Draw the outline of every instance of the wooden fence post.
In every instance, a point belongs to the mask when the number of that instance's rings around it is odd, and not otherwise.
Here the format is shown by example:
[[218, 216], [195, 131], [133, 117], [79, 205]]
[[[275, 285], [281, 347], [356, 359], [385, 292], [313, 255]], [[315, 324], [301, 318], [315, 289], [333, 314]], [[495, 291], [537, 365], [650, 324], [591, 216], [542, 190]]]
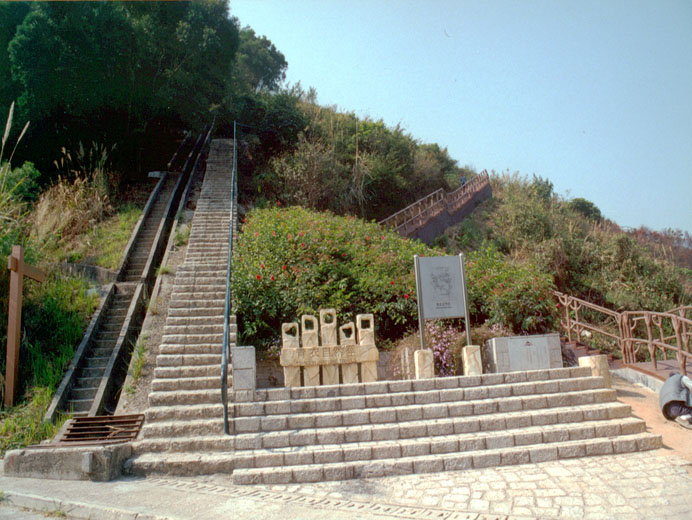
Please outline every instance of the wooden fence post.
[[24, 247], [15, 244], [12, 249], [12, 253], [8, 258], [8, 268], [10, 272], [9, 302], [8, 311], [7, 344], [5, 387], [5, 398], [4, 403], [6, 407], [12, 406], [16, 396], [19, 362], [21, 331], [21, 312], [23, 281], [23, 277], [26, 276], [39, 282], [43, 282], [45, 278], [43, 271], [24, 263]]

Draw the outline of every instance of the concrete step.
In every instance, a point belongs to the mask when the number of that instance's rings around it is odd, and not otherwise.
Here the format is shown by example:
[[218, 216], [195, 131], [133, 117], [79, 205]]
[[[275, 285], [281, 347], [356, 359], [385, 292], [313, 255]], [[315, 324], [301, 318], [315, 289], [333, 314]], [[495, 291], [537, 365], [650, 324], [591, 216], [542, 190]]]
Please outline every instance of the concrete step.
[[172, 366], [156, 367], [154, 371], [154, 379], [181, 378], [204, 377], [216, 377], [220, 378], [221, 374], [221, 363], [217, 364], [211, 365], [187, 366]]
[[224, 330], [224, 324], [222, 319], [221, 323], [213, 324], [206, 323], [187, 325], [169, 324], [168, 321], [164, 327], [163, 333], [164, 337], [168, 336], [187, 335], [198, 335], [219, 334], [223, 334]]
[[[175, 318], [201, 319], [199, 320], [221, 317], [223, 320], [223, 314], [225, 309], [223, 303], [221, 306], [215, 307], [195, 307], [185, 308], [181, 307], [171, 308], [169, 305], [168, 315], [168, 319]], [[231, 316], [231, 321], [233, 324], [235, 317]]]
[[323, 444], [311, 442], [297, 446], [280, 446], [258, 449], [243, 449], [251, 439], [236, 437], [234, 447], [238, 458], [235, 468], [250, 468], [267, 466], [286, 466], [294, 464], [313, 464], [433, 455], [534, 445], [544, 445], [556, 443], [635, 434], [646, 432], [646, 425], [642, 420], [634, 418], [622, 419], [511, 429], [431, 436], [421, 436], [405, 439], [370, 441], [343, 443], [343, 438], [331, 437], [337, 443]]
[[185, 298], [184, 295], [176, 298], [172, 298], [169, 304], [169, 315], [172, 309], [179, 309], [197, 311], [202, 312], [203, 309], [221, 309], [222, 314], [225, 306], [225, 292], [223, 298], [207, 299], [192, 301], [188, 298]]
[[170, 475], [187, 476], [223, 473], [230, 474], [233, 469], [233, 455], [224, 453], [191, 452], [187, 453], [146, 453], [127, 461], [125, 467], [125, 472], [135, 476], [156, 475]]
[[391, 458], [347, 462], [244, 469], [234, 469], [233, 474], [233, 484], [262, 484], [301, 483], [359, 478], [363, 478], [474, 469], [530, 463], [589, 456], [650, 450], [659, 448], [661, 444], [661, 437], [647, 433], [638, 433], [614, 438], [598, 438], [586, 440], [559, 442], [548, 445], [533, 445], [508, 448], [479, 450], [423, 456]]
[[189, 354], [191, 355], [182, 354], [170, 355], [162, 354], [157, 356], [156, 362], [158, 367], [194, 366], [205, 365], [220, 366], [222, 359], [221, 354], [217, 355], [207, 354]]
[[219, 399], [219, 403], [209, 404], [179, 405], [161, 406], [156, 406], [148, 408], [145, 413], [147, 423], [178, 420], [183, 421], [205, 419], [223, 419], [223, 407]]
[[176, 344], [165, 344], [160, 346], [159, 350], [159, 354], [169, 355], [182, 354], [190, 355], [197, 354], [222, 354], [222, 345], [217, 343], [212, 344], [198, 344], [194, 345]]
[[220, 388], [220, 377], [197, 377], [193, 378], [161, 379], [154, 379], [152, 382], [152, 391], [156, 392], [163, 391], [191, 390], [198, 389], [213, 389]]
[[142, 436], [144, 439], [182, 437], [186, 437], [198, 435], [219, 435], [223, 434], [223, 417], [212, 419], [197, 419], [187, 420], [161, 421], [146, 423], [142, 428]]
[[83, 387], [77, 384], [75, 387], [73, 387], [70, 393], [70, 398], [77, 400], [93, 400], [99, 387]]
[[[188, 316], [180, 317], [173, 315], [169, 315], [166, 320], [166, 326], [192, 326], [215, 325], [219, 325], [223, 326], [224, 322], [223, 311], [220, 315], [214, 316]], [[235, 331], [236, 326], [233, 319], [230, 320], [232, 330]]]
[[223, 344], [223, 329], [220, 333], [208, 334], [164, 334], [162, 337], [162, 344], [181, 344], [185, 345], [196, 344], [206, 344], [215, 343], [219, 345]]
[[149, 402], [150, 406], [164, 406], [194, 404], [215, 404], [221, 402], [221, 398], [220, 381], [219, 382], [219, 387], [214, 389], [183, 390], [169, 391], [154, 391], [149, 394]]
[[232, 436], [220, 434], [221, 435], [196, 435], [189, 437], [159, 438], [145, 439], [132, 443], [133, 455], [137, 455], [154, 452], [174, 452], [178, 453], [191, 452], [228, 452], [234, 450], [234, 440]]

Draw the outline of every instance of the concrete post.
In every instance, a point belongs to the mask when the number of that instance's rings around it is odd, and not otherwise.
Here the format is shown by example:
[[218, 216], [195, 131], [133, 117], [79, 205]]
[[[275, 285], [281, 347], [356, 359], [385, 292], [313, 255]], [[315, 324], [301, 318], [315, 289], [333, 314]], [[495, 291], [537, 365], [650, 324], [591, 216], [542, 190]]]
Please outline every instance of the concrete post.
[[607, 355], [597, 355], [595, 356], [584, 356], [579, 358], [579, 366], [584, 367], [590, 367], [592, 371], [592, 375], [603, 377], [605, 386], [612, 389], [610, 373]]

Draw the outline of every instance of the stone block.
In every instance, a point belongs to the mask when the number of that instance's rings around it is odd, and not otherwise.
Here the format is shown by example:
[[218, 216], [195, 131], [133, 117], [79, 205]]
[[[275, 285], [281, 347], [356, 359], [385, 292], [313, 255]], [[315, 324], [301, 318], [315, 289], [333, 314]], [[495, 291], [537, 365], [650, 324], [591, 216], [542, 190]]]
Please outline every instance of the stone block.
[[289, 446], [310, 446], [316, 444], [316, 432], [309, 430], [304, 431], [293, 431], [288, 433], [289, 441]]
[[445, 457], [444, 462], [444, 467], [445, 471], [461, 471], [471, 469], [473, 468], [473, 458], [471, 455], [463, 454], [456, 454], [452, 456]]
[[481, 355], [481, 347], [478, 345], [468, 345], [462, 348], [462, 362], [464, 375], [480, 375], [483, 371], [483, 367]]
[[381, 409], [374, 409], [369, 411], [370, 423], [371, 424], [391, 423], [397, 421], [396, 410], [393, 408], [383, 408]]
[[238, 417], [233, 420], [236, 433], [255, 432], [260, 431], [260, 417]]
[[260, 425], [261, 431], [265, 432], [272, 431], [276, 431], [286, 429], [287, 425], [287, 420], [285, 416], [265, 416], [260, 418], [261, 426]]
[[453, 425], [455, 434], [472, 433], [480, 431], [480, 423], [478, 419], [473, 418], [469, 418], [462, 421], [454, 421]]
[[637, 438], [637, 449], [640, 451], [644, 451], [649, 450], [658, 449], [662, 447], [662, 437], [659, 435], [648, 435], [644, 437]]
[[304, 386], [320, 386], [320, 366], [305, 366], [303, 369]]
[[401, 393], [397, 394], [391, 394], [391, 406], [403, 406], [410, 405], [414, 404], [415, 400], [415, 394], [411, 393]]
[[416, 379], [430, 379], [434, 377], [434, 370], [433, 353], [431, 349], [415, 350], [414, 357], [415, 373]]
[[358, 383], [358, 363], [349, 363], [341, 365], [342, 379], [344, 384], [354, 384]]
[[421, 458], [413, 461], [413, 473], [433, 473], [440, 472], [444, 470], [444, 466], [443, 459], [438, 457], [434, 457], [430, 456], [430, 457]]
[[543, 441], [542, 433], [539, 431], [520, 431], [513, 434], [514, 438], [514, 446], [523, 446], [528, 445], [541, 444]]
[[262, 438], [262, 448], [266, 449], [279, 448], [284, 448], [289, 446], [289, 434], [286, 432], [273, 432], [265, 434]]
[[599, 355], [595, 356], [584, 356], [579, 359], [579, 367], [589, 367], [593, 376], [602, 377], [604, 381], [604, 387], [608, 388], [612, 388], [610, 372], [608, 363], [608, 359], [606, 355]]
[[498, 412], [510, 412], [519, 411], [523, 410], [521, 398], [510, 398], [508, 399], [503, 399], [498, 402]]
[[340, 345], [356, 345], [356, 334], [355, 325], [353, 322], [349, 322], [339, 327], [339, 340]]
[[439, 403], [440, 395], [440, 391], [431, 391], [429, 392], [424, 392], [416, 393], [414, 397], [415, 401], [415, 404], [422, 405], [426, 404]]
[[297, 466], [292, 468], [293, 482], [300, 483], [319, 482], [323, 480], [324, 473], [323, 472], [322, 466], [316, 465], [312, 465], [308, 466]]
[[484, 450], [486, 449], [485, 443], [485, 439], [483, 437], [471, 436], [466, 436], [468, 437], [458, 438], [459, 450], [461, 452], [468, 452]]
[[452, 453], [458, 451], [459, 442], [455, 439], [433, 439], [430, 444], [430, 448], [431, 454], [435, 454]]
[[511, 465], [526, 464], [530, 462], [530, 455], [528, 449], [515, 449], [501, 452], [501, 464], [504, 466]]
[[369, 413], [366, 411], [350, 411], [343, 414], [343, 426], [363, 425], [369, 423]]
[[501, 457], [500, 453], [484, 452], [486, 453], [480, 452], [482, 453], [474, 453], [472, 457], [473, 459], [473, 468], [476, 469], [499, 466], [501, 461]]
[[374, 395], [368, 395], [365, 399], [367, 407], [384, 407], [391, 406], [391, 396], [388, 394], [378, 394]]
[[412, 390], [415, 392], [420, 392], [434, 390], [435, 388], [435, 383], [434, 379], [418, 379], [412, 381]]
[[340, 464], [336, 464], [332, 465], [325, 465], [323, 469], [324, 475], [325, 480], [330, 481], [334, 481], [349, 480], [354, 478], [354, 468], [352, 465]]
[[372, 429], [372, 440], [375, 441], [391, 440], [395, 440], [399, 439], [400, 435], [400, 426], [397, 424], [391, 425], [378, 427]]
[[283, 453], [278, 453], [266, 452], [264, 453], [258, 453], [254, 455], [254, 467], [258, 468], [269, 467], [279, 467], [284, 465]]
[[[618, 434], [625, 435], [629, 435], [639, 433], [646, 431], [646, 424], [642, 420], [632, 417], [634, 418], [630, 418], [626, 421], [614, 426], [618, 426]], [[603, 428], [599, 428], [600, 425], [596, 425], [594, 429], [599, 429], [596, 431], [607, 431]]]
[[315, 450], [313, 456], [315, 464], [319, 464], [336, 463], [343, 462], [343, 450], [339, 449], [329, 449], [327, 450]]
[[557, 447], [551, 446], [533, 446], [528, 448], [529, 456], [531, 463], [537, 463], [550, 461], [557, 460], [558, 456], [558, 452]]
[[435, 379], [435, 388], [439, 390], [445, 390], [454, 388], [458, 388], [458, 377], [441, 377]]
[[371, 460], [372, 456], [371, 448], [367, 446], [345, 446], [343, 449], [344, 461], [356, 461]]
[[355, 396], [351, 397], [345, 397], [341, 399], [341, 406], [342, 410], [360, 410], [364, 409], [366, 405], [366, 401], [364, 396]]
[[379, 444], [372, 447], [372, 454], [373, 458], [378, 459], [393, 458], [397, 458], [401, 457], [401, 447], [397, 444]]
[[479, 386], [477, 387], [473, 387], [465, 389], [464, 396], [465, 400], [476, 400], [487, 399], [488, 395], [488, 391], [486, 387]]
[[558, 446], [558, 454], [559, 458], [573, 458], [582, 457], [586, 456], [586, 452], [585, 447], [583, 443], [577, 444], [562, 445]]
[[306, 465], [314, 463], [314, 451], [302, 450], [297, 451], [288, 451], [284, 453], [284, 462], [286, 466]]
[[449, 417], [465, 417], [471, 415], [473, 412], [473, 403], [457, 402], [452, 403], [448, 403], [447, 406]]
[[446, 404], [434, 404], [422, 407], [424, 419], [435, 419], [444, 418], [448, 417], [448, 409]]
[[270, 415], [285, 414], [289, 414], [291, 410], [291, 404], [287, 399], [286, 401], [267, 401], [264, 405], [264, 409], [266, 414]]
[[288, 427], [292, 429], [298, 429], [315, 428], [315, 415], [309, 414], [305, 414], [303, 415], [289, 415], [287, 419]]
[[237, 435], [235, 438], [235, 446], [236, 450], [253, 450], [262, 448], [262, 437], [255, 435]]
[[371, 361], [367, 361], [360, 364], [361, 378], [361, 382], [365, 383], [377, 381], [377, 366], [376, 362]]
[[356, 324], [358, 336], [357, 341], [359, 345], [375, 345], [374, 326], [374, 318], [372, 314], [360, 314], [356, 316]]
[[427, 428], [425, 424], [411, 423], [406, 424], [399, 424], [399, 434], [400, 438], [415, 438], [422, 437], [427, 435]]
[[494, 433], [487, 435], [485, 440], [487, 449], [496, 449], [512, 447], [514, 446], [514, 438], [512, 434], [498, 433]]
[[424, 456], [430, 454], [430, 444], [427, 442], [409, 442], [401, 445], [401, 457], [407, 457]]
[[284, 385], [291, 388], [297, 387], [301, 387], [301, 371], [299, 367], [286, 367], [286, 365], [283, 369], [284, 373]]
[[255, 391], [256, 387], [256, 371], [255, 348], [251, 346], [233, 346], [231, 356], [233, 379], [233, 387], [234, 391]]
[[279, 467], [275, 467], [271, 471], [267, 471], [262, 473], [262, 482], [266, 485], [270, 485], [287, 484], [292, 482], [293, 475], [292, 468], [288, 467], [284, 468]]
[[513, 429], [507, 427], [506, 421], [505, 417], [501, 415], [499, 416], [492, 415], [485, 417], [480, 417], [479, 419], [482, 431], [498, 431], [508, 429]]
[[593, 425], [578, 425], [570, 427], [569, 432], [569, 436], [570, 440], [579, 440], [592, 439], [594, 436], [594, 429]]
[[604, 455], [608, 455], [613, 453], [613, 447], [611, 439], [593, 439], [586, 442], [585, 444], [586, 456]]
[[303, 315], [301, 318], [301, 340], [303, 348], [319, 346], [318, 333], [318, 322], [316, 317], [312, 315]]
[[409, 392], [412, 390], [411, 381], [405, 380], [407, 381], [388, 381], [388, 391], [391, 393]]
[[473, 411], [474, 415], [492, 414], [498, 412], [498, 401], [479, 401], [473, 403]]
[[543, 394], [550, 394], [557, 393], [560, 389], [558, 381], [540, 381], [535, 383], [535, 392]]
[[450, 421], [427, 421], [427, 436], [437, 436], [452, 435], [454, 432], [454, 424]]
[[322, 381], [324, 385], [334, 385], [339, 383], [339, 365], [323, 365], [322, 368]]
[[347, 443], [368, 442], [372, 440], [372, 428], [368, 427], [363, 427], [349, 428], [344, 432], [345, 436], [345, 440]]
[[488, 398], [504, 398], [512, 396], [512, 389], [510, 385], [500, 384], [497, 385], [487, 386]]
[[327, 428], [325, 429], [318, 429], [316, 432], [316, 443], [321, 445], [330, 444], [343, 444], [345, 441], [345, 434], [343, 430], [331, 428]]

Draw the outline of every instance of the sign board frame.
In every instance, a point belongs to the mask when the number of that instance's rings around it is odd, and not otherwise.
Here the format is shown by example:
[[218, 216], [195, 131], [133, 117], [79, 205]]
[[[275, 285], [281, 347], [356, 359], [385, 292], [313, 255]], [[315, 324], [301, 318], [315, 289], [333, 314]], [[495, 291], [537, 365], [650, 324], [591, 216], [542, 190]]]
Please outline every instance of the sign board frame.
[[440, 319], [461, 318], [465, 320], [467, 345], [471, 345], [470, 334], [470, 321], [468, 311], [468, 303], [464, 259], [464, 255], [460, 254], [456, 256], [421, 257], [417, 255], [414, 256], [421, 349], [425, 349], [425, 319]]

